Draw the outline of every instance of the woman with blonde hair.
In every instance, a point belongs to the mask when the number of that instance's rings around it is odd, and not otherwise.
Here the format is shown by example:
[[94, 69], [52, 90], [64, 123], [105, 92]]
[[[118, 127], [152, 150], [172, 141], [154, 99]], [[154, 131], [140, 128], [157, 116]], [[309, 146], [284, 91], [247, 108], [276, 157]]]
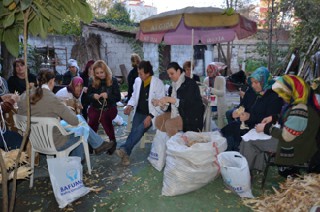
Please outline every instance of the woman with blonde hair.
[[103, 60], [99, 60], [94, 63], [93, 68], [93, 80], [92, 84], [88, 88], [88, 95], [90, 102], [90, 106], [88, 110], [89, 125], [96, 133], [100, 122], [103, 127], [111, 142], [113, 142], [113, 147], [108, 153], [112, 155], [116, 148], [116, 141], [114, 129], [112, 122], [112, 120], [116, 117], [118, 112], [116, 104], [121, 98], [119, 86], [116, 78], [112, 76], [111, 70]]

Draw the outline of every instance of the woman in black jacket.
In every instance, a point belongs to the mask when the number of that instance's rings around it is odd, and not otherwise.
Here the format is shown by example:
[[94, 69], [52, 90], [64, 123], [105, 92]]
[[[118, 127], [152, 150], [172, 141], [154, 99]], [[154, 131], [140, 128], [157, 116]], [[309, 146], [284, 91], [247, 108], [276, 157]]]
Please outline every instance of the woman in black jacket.
[[93, 64], [94, 75], [92, 84], [89, 85], [88, 92], [88, 96], [90, 100], [90, 106], [88, 110], [89, 125], [96, 133], [100, 122], [103, 127], [111, 142], [115, 143], [114, 144], [113, 148], [109, 150], [109, 154], [113, 154], [116, 148], [116, 141], [114, 129], [112, 121], [116, 116], [118, 112], [116, 104], [121, 98], [119, 86], [117, 81], [115, 77], [112, 77], [112, 73], [110, 69], [104, 61], [98, 60]]
[[195, 81], [185, 76], [184, 70], [176, 62], [172, 62], [167, 66], [167, 71], [168, 75], [172, 82], [172, 92], [169, 96], [165, 97], [158, 100], [153, 100], [153, 104], [156, 106], [162, 106], [162, 110], [166, 110], [169, 105], [171, 106], [171, 112], [167, 112], [157, 117], [155, 124], [158, 129], [166, 133], [170, 136], [174, 135], [179, 131], [194, 131], [198, 132], [202, 131], [203, 127], [203, 121], [204, 107], [200, 93], [199, 88]]
[[276, 114], [280, 113], [283, 103], [282, 99], [272, 90], [272, 85], [274, 82], [270, 73], [266, 67], [260, 67], [253, 72], [248, 79], [249, 86], [253, 89], [256, 94], [251, 96], [248, 103], [243, 105], [244, 111], [239, 113], [236, 109], [231, 116], [235, 119], [240, 119], [240, 121], [245, 123], [246, 129], [241, 128], [241, 123], [238, 121], [234, 121], [228, 124], [228, 125], [221, 129], [223, 136], [227, 138], [228, 146], [227, 150], [234, 151], [239, 151], [239, 147], [241, 140], [241, 136], [248, 132], [250, 129], [254, 128], [256, 124], [260, 123], [265, 117]]

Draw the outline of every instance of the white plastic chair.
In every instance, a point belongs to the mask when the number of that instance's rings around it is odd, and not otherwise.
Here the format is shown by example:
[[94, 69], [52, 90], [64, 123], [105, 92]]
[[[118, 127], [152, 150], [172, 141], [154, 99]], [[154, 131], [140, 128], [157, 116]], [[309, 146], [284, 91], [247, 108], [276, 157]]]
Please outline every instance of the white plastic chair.
[[[59, 120], [55, 118], [49, 117], [31, 117], [30, 133], [29, 138], [32, 147], [31, 154], [31, 165], [32, 173], [30, 177], [30, 188], [33, 188], [34, 169], [35, 153], [38, 152], [47, 155], [47, 158], [55, 156], [58, 157], [67, 157], [70, 153], [73, 150], [77, 147], [82, 143], [84, 148], [86, 161], [88, 169], [89, 174], [91, 174], [91, 166], [88, 145], [83, 136], [80, 137], [79, 141], [71, 146], [64, 150], [58, 151], [54, 145], [53, 136], [53, 129], [55, 128], [59, 130], [62, 135], [67, 136], [73, 133], [67, 132], [60, 124]], [[27, 117], [22, 115], [14, 114], [13, 118], [15, 123], [16, 127], [23, 132], [25, 132], [27, 127]]]

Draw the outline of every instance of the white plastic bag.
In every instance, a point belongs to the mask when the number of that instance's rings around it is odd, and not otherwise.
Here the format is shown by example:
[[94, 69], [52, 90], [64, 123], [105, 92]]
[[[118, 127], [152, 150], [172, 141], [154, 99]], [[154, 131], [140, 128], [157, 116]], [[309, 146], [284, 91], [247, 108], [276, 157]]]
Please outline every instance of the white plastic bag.
[[221, 173], [224, 181], [228, 188], [236, 193], [241, 197], [253, 198], [253, 196], [251, 190], [251, 180], [250, 173], [248, 165], [248, 163], [245, 157], [243, 156], [238, 152], [233, 151], [229, 151], [227, 152], [223, 152], [218, 155], [218, 159], [221, 169]]
[[163, 168], [165, 164], [166, 156], [166, 143], [168, 139], [169, 141], [169, 137], [166, 133], [159, 130], [157, 130], [153, 140], [152, 143], [152, 145], [149, 156], [148, 157], [149, 162], [151, 163], [153, 167], [159, 171], [161, 171]]
[[85, 187], [83, 183], [82, 173], [83, 173], [81, 162], [81, 157], [62, 157], [60, 158], [51, 158], [47, 159], [48, 165], [49, 174], [54, 194], [59, 205], [59, 208], [63, 208], [70, 203], [79, 198], [85, 195], [90, 191], [89, 188]]
[[[205, 143], [196, 143], [189, 147], [186, 144], [182, 135], [188, 136], [188, 132], [184, 134], [179, 133], [171, 137], [167, 142], [167, 150], [166, 165], [164, 171], [164, 177], [163, 182], [162, 195], [167, 196], [173, 196], [190, 192], [202, 187], [217, 177], [219, 173], [219, 166], [216, 158], [219, 152], [225, 151], [227, 147], [227, 143], [225, 138], [221, 136], [219, 132], [206, 132], [198, 133], [201, 138], [205, 137], [209, 138], [209, 142]], [[192, 136], [194, 136], [194, 132], [192, 132]]]

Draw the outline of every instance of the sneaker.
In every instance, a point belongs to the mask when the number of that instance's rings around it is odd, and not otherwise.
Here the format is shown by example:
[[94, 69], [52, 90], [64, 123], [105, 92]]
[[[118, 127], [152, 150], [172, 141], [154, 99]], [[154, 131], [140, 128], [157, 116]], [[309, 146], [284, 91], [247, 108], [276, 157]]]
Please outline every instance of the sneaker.
[[122, 149], [117, 149], [116, 152], [117, 156], [121, 158], [121, 161], [122, 165], [128, 166], [130, 163], [129, 157], [127, 153]]
[[110, 142], [105, 142], [97, 148], [95, 150], [95, 154], [99, 155], [100, 154], [104, 152], [106, 152], [114, 146], [114, 142], [112, 141]]

